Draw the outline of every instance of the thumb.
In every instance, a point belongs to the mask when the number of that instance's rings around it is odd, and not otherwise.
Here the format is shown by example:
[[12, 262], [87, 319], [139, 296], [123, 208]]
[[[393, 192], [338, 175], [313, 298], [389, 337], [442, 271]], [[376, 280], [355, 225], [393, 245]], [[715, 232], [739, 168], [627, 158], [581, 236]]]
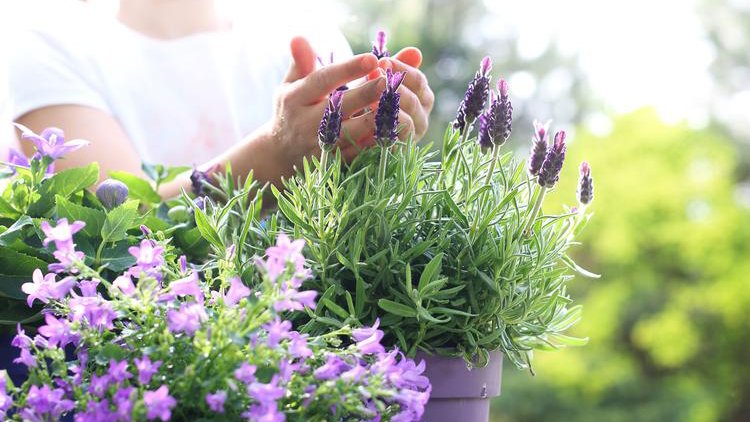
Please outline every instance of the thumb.
[[394, 57], [395, 58], [408, 65], [415, 68], [419, 68], [422, 62], [422, 53], [418, 48], [414, 47], [406, 47], [397, 53]]
[[316, 55], [312, 47], [305, 37], [297, 36], [292, 39], [290, 46], [292, 61], [288, 72], [284, 79], [284, 82], [293, 82], [306, 76], [312, 72], [315, 68]]

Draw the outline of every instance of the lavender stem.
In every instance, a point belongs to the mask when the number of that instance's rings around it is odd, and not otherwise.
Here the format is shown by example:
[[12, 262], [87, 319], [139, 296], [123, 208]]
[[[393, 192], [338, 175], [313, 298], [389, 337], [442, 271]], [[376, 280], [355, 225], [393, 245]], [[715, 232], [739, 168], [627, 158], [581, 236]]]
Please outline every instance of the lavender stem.
[[535, 202], [526, 225], [523, 231], [523, 236], [528, 237], [531, 233], [532, 227], [536, 219], [541, 207], [547, 188], [541, 185], [539, 189], [538, 195]]

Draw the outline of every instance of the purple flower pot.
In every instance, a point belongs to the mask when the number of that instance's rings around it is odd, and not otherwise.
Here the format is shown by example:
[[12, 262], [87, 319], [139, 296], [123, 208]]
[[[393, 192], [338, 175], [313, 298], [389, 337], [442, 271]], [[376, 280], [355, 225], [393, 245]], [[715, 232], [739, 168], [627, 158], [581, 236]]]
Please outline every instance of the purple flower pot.
[[500, 395], [501, 389], [502, 361], [503, 356], [500, 351], [490, 352], [490, 361], [485, 367], [469, 369], [463, 358], [451, 358], [433, 355], [428, 355], [421, 352], [417, 353], [417, 361], [424, 359], [426, 363], [425, 375], [429, 378], [432, 385], [431, 395], [422, 419], [423, 422], [488, 422], [491, 398]]

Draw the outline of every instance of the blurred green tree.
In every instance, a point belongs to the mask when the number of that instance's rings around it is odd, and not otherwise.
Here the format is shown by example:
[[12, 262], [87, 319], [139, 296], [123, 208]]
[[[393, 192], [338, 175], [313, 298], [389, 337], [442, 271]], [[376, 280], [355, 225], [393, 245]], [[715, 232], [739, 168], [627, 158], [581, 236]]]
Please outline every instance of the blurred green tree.
[[584, 317], [573, 334], [590, 337], [590, 345], [557, 353], [536, 353], [536, 378], [506, 367], [503, 393], [493, 408], [494, 421], [536, 421], [559, 420], [592, 421], [750, 421], [750, 365], [747, 358], [750, 345], [750, 284], [747, 279], [750, 272], [750, 212], [737, 203], [735, 193], [736, 146], [714, 130], [693, 131], [686, 126], [669, 126], [661, 123], [653, 110], [642, 110], [616, 119], [612, 133], [604, 139], [580, 130], [573, 142], [560, 184], [547, 203], [548, 211], [559, 210], [564, 202], [573, 205], [577, 165], [583, 158], [591, 162], [595, 188], [594, 216], [586, 230], [576, 260], [603, 274], [602, 280], [579, 280], [571, 295], [584, 306]]

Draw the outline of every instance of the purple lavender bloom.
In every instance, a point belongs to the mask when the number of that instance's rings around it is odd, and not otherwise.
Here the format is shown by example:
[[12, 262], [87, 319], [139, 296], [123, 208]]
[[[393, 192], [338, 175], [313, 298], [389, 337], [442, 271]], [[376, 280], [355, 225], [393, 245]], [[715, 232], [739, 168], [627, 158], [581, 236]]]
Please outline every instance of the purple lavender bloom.
[[45, 325], [39, 327], [38, 332], [47, 339], [49, 346], [58, 346], [62, 348], [76, 340], [76, 335], [72, 332], [68, 321], [64, 319], [56, 319], [51, 313], [47, 313], [44, 315], [45, 319]]
[[340, 135], [342, 118], [343, 91], [338, 90], [331, 93], [318, 129], [318, 138], [321, 149], [332, 149]]
[[397, 91], [405, 77], [406, 72], [398, 72], [394, 73], [389, 69], [386, 70], [386, 87], [380, 97], [378, 107], [375, 118], [375, 138], [381, 147], [387, 147], [393, 144], [397, 138], [398, 124], [398, 116], [400, 109], [400, 95]]
[[209, 409], [217, 413], [224, 413], [224, 404], [227, 397], [227, 392], [220, 389], [218, 392], [212, 393], [207, 394], [205, 398], [206, 402], [209, 407]]
[[151, 240], [145, 239], [140, 242], [140, 247], [133, 246], [128, 249], [129, 253], [136, 258], [136, 265], [130, 268], [128, 272], [131, 276], [140, 277], [143, 273], [147, 276], [155, 278], [160, 281], [162, 276], [160, 267], [164, 264], [164, 260], [163, 256], [164, 248]]
[[480, 126], [478, 138], [478, 142], [483, 151], [485, 151], [493, 146], [500, 146], [504, 144], [509, 137], [511, 132], [512, 114], [513, 109], [508, 94], [508, 87], [507, 82], [503, 79], [499, 79], [497, 86], [499, 96], [496, 98], [492, 92], [491, 104], [489, 109], [480, 116]]
[[164, 385], [154, 391], [146, 391], [143, 396], [143, 401], [147, 409], [147, 416], [148, 420], [159, 419], [163, 421], [168, 421], [171, 417], [171, 410], [177, 405], [177, 401], [173, 397], [169, 395], [169, 391], [168, 386]]
[[230, 279], [230, 287], [224, 296], [224, 304], [231, 307], [236, 305], [242, 299], [249, 296], [252, 291], [243, 283], [239, 277], [234, 277]]
[[33, 142], [38, 153], [43, 157], [48, 157], [55, 160], [70, 152], [74, 151], [89, 144], [90, 142], [78, 139], [67, 142], [65, 142], [64, 134], [62, 130], [58, 128], [52, 127], [43, 130], [41, 134], [37, 135], [28, 128], [17, 123], [16, 126], [22, 133], [22, 138]]
[[377, 31], [376, 40], [373, 44], [372, 52], [378, 59], [391, 56], [386, 47], [387, 37], [385, 31], [381, 30]]
[[56, 226], [52, 226], [46, 221], [41, 222], [40, 226], [46, 237], [43, 242], [43, 246], [47, 246], [50, 242], [54, 242], [57, 250], [59, 251], [68, 250], [73, 250], [75, 245], [73, 242], [73, 235], [82, 229], [85, 225], [85, 223], [81, 221], [76, 221], [69, 225], [67, 218], [62, 218], [57, 221]]
[[530, 175], [537, 176], [542, 167], [542, 165], [546, 156], [549, 140], [548, 128], [549, 122], [543, 124], [538, 121], [534, 120], [533, 124], [534, 126], [534, 135], [532, 148], [528, 163], [528, 170]]
[[279, 343], [283, 339], [289, 337], [289, 332], [291, 328], [291, 322], [285, 320], [283, 321], [277, 316], [274, 321], [268, 323], [261, 326], [268, 332], [267, 343], [270, 347], [275, 348]]
[[234, 372], [234, 376], [240, 381], [246, 384], [254, 383], [256, 379], [255, 374], [257, 367], [246, 362], [243, 362]]
[[73, 401], [64, 398], [64, 391], [61, 389], [52, 389], [46, 384], [40, 388], [36, 385], [32, 385], [27, 394], [26, 404], [28, 408], [24, 410], [28, 413], [20, 415], [25, 419], [36, 420], [50, 420], [50, 418], [42, 418], [38, 416], [46, 415], [51, 417], [51, 419], [56, 419], [64, 413], [76, 407]]
[[138, 382], [142, 385], [146, 385], [150, 382], [153, 375], [157, 373], [163, 362], [161, 361], [152, 362], [148, 355], [144, 355], [142, 359], [136, 358], [134, 360], [135, 364], [138, 371]]
[[208, 172], [204, 172], [194, 168], [190, 176], [192, 191], [195, 195], [199, 197], [204, 195], [205, 189], [205, 185], [210, 183]]
[[559, 175], [564, 161], [566, 150], [566, 146], [565, 142], [566, 134], [564, 131], [559, 131], [555, 136], [554, 143], [548, 150], [544, 161], [538, 175], [538, 183], [542, 186], [548, 188], [553, 188], [559, 178]]
[[38, 300], [46, 304], [51, 299], [61, 299], [65, 297], [76, 284], [74, 277], [67, 277], [57, 282], [55, 274], [51, 273], [44, 276], [40, 269], [35, 269], [32, 275], [32, 282], [28, 283], [24, 283], [21, 287], [22, 291], [28, 295], [27, 300], [28, 307], [32, 307], [34, 301]]
[[344, 371], [349, 369], [349, 367], [343, 359], [336, 355], [331, 353], [327, 355], [327, 358], [325, 363], [314, 371], [314, 375], [317, 379], [322, 380], [328, 380], [333, 379], [337, 377]]
[[127, 360], [118, 361], [111, 359], [109, 363], [109, 374], [115, 382], [119, 383], [128, 379], [132, 378], [132, 374], [127, 371], [128, 364]]
[[492, 62], [490, 57], [484, 57], [481, 62], [480, 70], [476, 73], [474, 78], [468, 86], [464, 98], [460, 104], [456, 119], [452, 126], [457, 130], [462, 134], [467, 131], [477, 118], [482, 114], [489, 96], [490, 84], [490, 73], [492, 66]]
[[124, 203], [128, 197], [129, 191], [127, 185], [120, 181], [112, 179], [107, 179], [99, 185], [96, 191], [96, 196], [106, 209], [110, 210]]
[[580, 164], [580, 173], [578, 191], [578, 200], [581, 205], [588, 205], [592, 201], [594, 193], [593, 190], [593, 180], [591, 176], [591, 169], [589, 164], [585, 161]]
[[174, 333], [183, 332], [192, 336], [200, 327], [202, 322], [208, 319], [208, 317], [203, 306], [198, 303], [183, 303], [178, 310], [172, 310], [168, 311], [167, 316], [169, 330]]
[[367, 354], [384, 353], [384, 347], [380, 344], [380, 340], [385, 336], [383, 331], [378, 329], [379, 325], [379, 317], [375, 322], [372, 327], [365, 327], [352, 330], [352, 336], [357, 342], [357, 347], [362, 353]]

